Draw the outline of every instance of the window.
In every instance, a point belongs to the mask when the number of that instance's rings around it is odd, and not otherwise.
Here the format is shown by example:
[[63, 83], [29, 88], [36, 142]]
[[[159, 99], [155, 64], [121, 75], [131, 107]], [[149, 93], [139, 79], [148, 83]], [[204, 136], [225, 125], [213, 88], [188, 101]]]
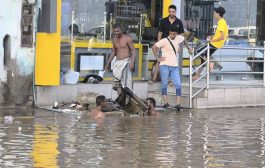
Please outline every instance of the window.
[[248, 29], [242, 29], [240, 30], [239, 31], [238, 36], [246, 36], [247, 38], [248, 34]]
[[4, 53], [4, 57], [3, 62], [4, 66], [8, 66], [10, 60], [11, 54], [11, 43], [10, 36], [8, 35], [6, 35], [3, 40]]

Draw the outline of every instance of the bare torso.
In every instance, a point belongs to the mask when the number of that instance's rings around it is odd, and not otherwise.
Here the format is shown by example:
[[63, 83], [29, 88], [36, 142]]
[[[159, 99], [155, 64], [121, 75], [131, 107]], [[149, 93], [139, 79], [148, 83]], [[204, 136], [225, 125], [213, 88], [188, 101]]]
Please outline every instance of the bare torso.
[[90, 116], [91, 116], [92, 119], [104, 119], [105, 118], [105, 114], [102, 112], [95, 109], [95, 110], [92, 111]]
[[115, 49], [116, 57], [118, 60], [122, 60], [128, 58], [129, 58], [131, 57], [131, 53], [130, 49], [129, 44], [131, 40], [132, 39], [128, 36], [123, 34], [122, 36], [118, 38], [114, 38], [113, 40], [113, 44]]
[[149, 110], [149, 114], [147, 115], [152, 116], [159, 116], [160, 113], [154, 110]]

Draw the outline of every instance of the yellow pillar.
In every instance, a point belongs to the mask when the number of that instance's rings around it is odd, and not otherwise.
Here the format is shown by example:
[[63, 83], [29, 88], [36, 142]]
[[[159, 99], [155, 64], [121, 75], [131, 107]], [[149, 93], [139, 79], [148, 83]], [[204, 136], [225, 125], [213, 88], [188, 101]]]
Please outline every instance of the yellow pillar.
[[163, 18], [168, 16], [169, 15], [168, 11], [168, 7], [173, 4], [173, 0], [163, 0]]
[[52, 86], [59, 85], [60, 83], [60, 53], [61, 31], [61, 0], [57, 0], [57, 29], [56, 33], [37, 33], [36, 40], [36, 52], [35, 73], [35, 84], [38, 85]]

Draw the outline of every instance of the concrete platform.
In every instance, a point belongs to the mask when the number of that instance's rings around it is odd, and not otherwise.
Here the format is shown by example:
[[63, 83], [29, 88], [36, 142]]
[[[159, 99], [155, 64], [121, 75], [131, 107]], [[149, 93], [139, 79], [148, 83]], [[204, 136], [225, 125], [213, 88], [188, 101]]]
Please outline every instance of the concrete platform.
[[193, 100], [194, 106], [196, 108], [215, 108], [232, 107], [236, 107], [257, 106], [265, 106], [265, 88], [261, 87], [252, 87], [248, 86], [250, 87], [242, 87], [238, 88], [232, 87], [234, 88], [215, 88], [209, 89], [206, 98], [198, 97]]
[[[117, 93], [112, 88], [112, 83], [110, 82], [103, 82], [105, 83], [97, 84], [84, 84], [82, 83], [74, 85], [69, 85], [51, 86], [53, 87], [45, 86], [37, 86], [37, 92], [36, 96], [37, 102], [36, 101], [37, 106], [45, 106], [49, 105], [49, 106], [54, 104], [54, 102], [68, 102], [75, 101], [78, 95], [82, 93], [86, 93], [91, 92], [99, 94], [104, 95], [106, 98], [115, 100], [117, 97]], [[134, 88], [133, 92], [142, 99], [146, 99], [146, 98], [148, 94], [148, 83], [146, 82], [134, 82]]]
[[[193, 108], [218, 108], [231, 107], [254, 106], [265, 106], [265, 88], [258, 86], [237, 86], [217, 85], [211, 85], [209, 90], [205, 90], [193, 99]], [[117, 98], [117, 93], [112, 90], [112, 82], [105, 82], [100, 84], [88, 84], [66, 85], [57, 86], [51, 87], [37, 86], [37, 102], [37, 106], [49, 106], [53, 105], [55, 101], [60, 102], [68, 102], [75, 101], [78, 95], [82, 93], [92, 92], [104, 95], [108, 98], [115, 99]], [[148, 97], [152, 97], [156, 99], [158, 105], [162, 105], [163, 103], [162, 98], [160, 92], [160, 83], [149, 84], [145, 81], [134, 81], [134, 87], [133, 92], [142, 99], [146, 99]], [[182, 100], [182, 105], [188, 107], [189, 105], [189, 87], [187, 83], [183, 83], [182, 92], [183, 93]], [[175, 90], [174, 86], [168, 86], [168, 91], [169, 103], [173, 105], [175, 104]], [[199, 85], [198, 88], [193, 88], [193, 92], [199, 91]]]

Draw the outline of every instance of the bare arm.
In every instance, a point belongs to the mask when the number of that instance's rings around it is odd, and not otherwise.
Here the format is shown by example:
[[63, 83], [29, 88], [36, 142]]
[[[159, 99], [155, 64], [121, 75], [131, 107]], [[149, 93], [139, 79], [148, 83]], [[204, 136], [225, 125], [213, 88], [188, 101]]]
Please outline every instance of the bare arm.
[[114, 42], [113, 45], [112, 50], [109, 60], [108, 59], [107, 64], [105, 66], [105, 70], [108, 71], [109, 69], [109, 65], [115, 56], [116, 54], [116, 50], [114, 46]]
[[135, 50], [133, 42], [131, 38], [129, 38], [128, 41], [128, 46], [130, 50], [131, 58], [130, 70], [133, 71], [134, 70], [134, 66], [136, 57], [135, 54], [136, 56], [135, 51]]
[[129, 47], [132, 60], [133, 65], [135, 61], [135, 50], [133, 42], [131, 38], [129, 38], [128, 43], [128, 45]]
[[[184, 37], [184, 43], [187, 48], [189, 52], [189, 54], [192, 54], [193, 52], [192, 48], [190, 47], [186, 38]], [[179, 35], [185, 36], [184, 35], [184, 34], [183, 32], [182, 34]]]
[[184, 40], [184, 43], [186, 46], [188, 50], [190, 55], [193, 53], [193, 49], [189, 46], [188, 42], [185, 38]]
[[160, 32], [158, 34], [157, 41], [160, 41], [162, 38], [162, 34], [164, 33]]

